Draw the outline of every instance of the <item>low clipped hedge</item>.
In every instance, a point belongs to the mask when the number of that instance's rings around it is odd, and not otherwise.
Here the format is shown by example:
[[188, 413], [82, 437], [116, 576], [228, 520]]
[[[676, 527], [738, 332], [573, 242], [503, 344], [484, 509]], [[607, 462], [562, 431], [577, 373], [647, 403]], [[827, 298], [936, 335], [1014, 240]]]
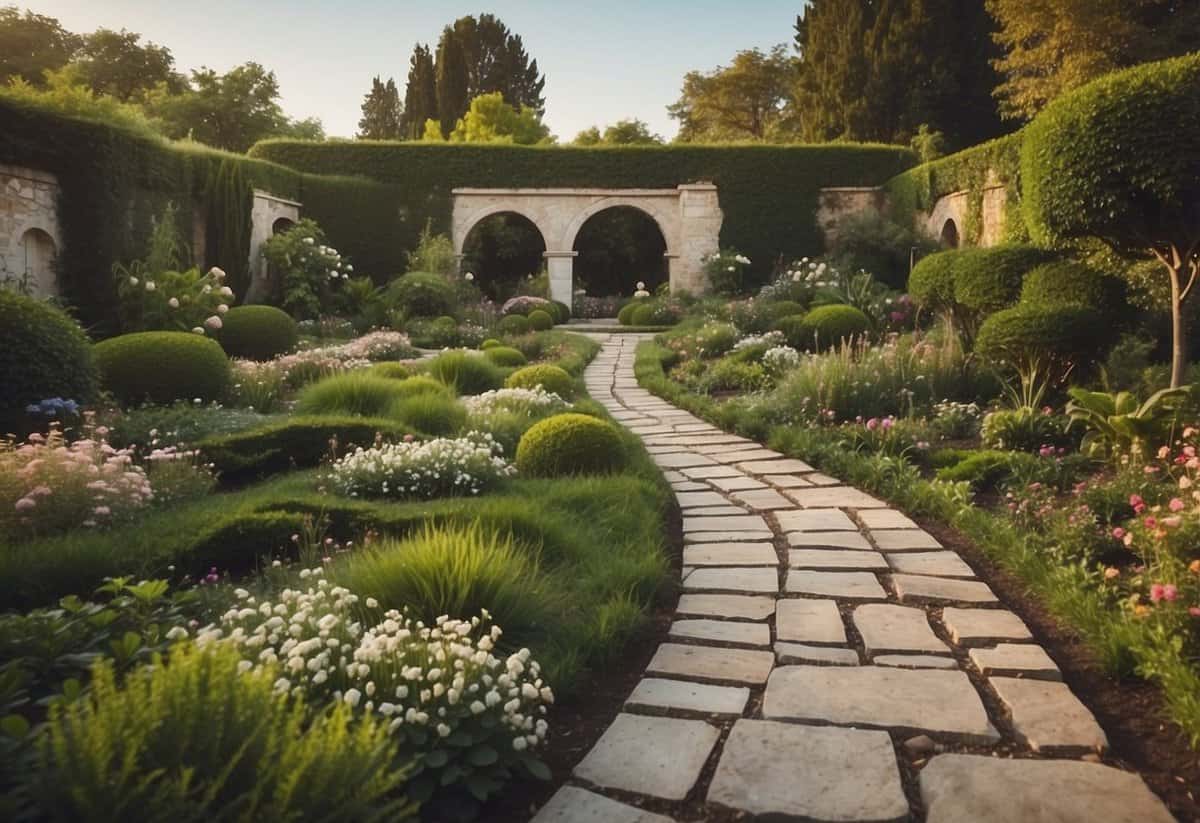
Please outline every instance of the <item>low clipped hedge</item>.
[[501, 341], [494, 338], [488, 338], [483, 340], [479, 346], [480, 351], [504, 345]]
[[516, 348], [498, 345], [483, 349], [486, 357], [498, 366], [505, 367], [518, 367], [526, 365], [528, 361], [524, 354]]
[[504, 335], [513, 336], [518, 336], [526, 334], [530, 332], [532, 328], [530, 322], [526, 317], [516, 314], [512, 314], [502, 317], [497, 324], [497, 330]]
[[549, 477], [577, 474], [606, 474], [620, 471], [626, 467], [628, 460], [620, 434], [612, 424], [585, 414], [568, 413], [553, 416], [535, 424], [521, 437], [516, 454], [516, 467], [522, 475], [537, 477]]
[[24, 428], [25, 406], [50, 398], [59, 397], [85, 403], [92, 401], [97, 393], [98, 380], [90, 341], [76, 322], [64, 312], [49, 304], [7, 289], [0, 289], [0, 326], [3, 342], [0, 346], [0, 385], [3, 389], [0, 405], [0, 435]]
[[1052, 377], [1061, 376], [1071, 367], [1085, 365], [1103, 357], [1112, 340], [1111, 329], [1104, 324], [1098, 312], [1091, 308], [1074, 304], [1051, 306], [1023, 304], [997, 312], [987, 319], [980, 328], [975, 344], [975, 351], [980, 357], [996, 366], [1025, 369], [1035, 365], [1052, 370]]
[[617, 318], [620, 325], [635, 325], [634, 318], [634, 313], [640, 308], [644, 307], [646, 303], [640, 300], [634, 300], [622, 307], [618, 312]]
[[205, 402], [219, 400], [228, 389], [231, 381], [230, 364], [225, 352], [216, 341], [195, 333], [167, 331], [151, 331], [123, 335], [106, 340], [94, 346], [94, 356], [103, 386], [125, 405], [151, 402], [165, 405], [181, 399], [199, 399]]
[[315, 466], [335, 451], [330, 442], [336, 438], [336, 454], [341, 455], [358, 447], [369, 448], [375, 441], [377, 434], [396, 439], [412, 431], [397, 421], [383, 418], [342, 415], [321, 415], [317, 416], [298, 416], [245, 431], [201, 440], [196, 446], [214, 466], [223, 484], [238, 484], [293, 469]]
[[1053, 259], [1054, 255], [1044, 250], [1022, 245], [1004, 245], [988, 248], [975, 248], [959, 250], [952, 259], [954, 278], [954, 301], [975, 312], [988, 314], [1014, 305], [1020, 297], [1023, 280], [1026, 274], [1036, 267]]
[[401, 311], [408, 317], [436, 317], [453, 314], [455, 309], [455, 294], [453, 286], [444, 278], [436, 274], [427, 272], [408, 272], [395, 280], [386, 288], [385, 297], [390, 308]]
[[637, 326], [649, 326], [654, 324], [655, 312], [655, 307], [651, 304], [642, 304], [634, 307], [629, 316], [630, 321], [628, 325]]
[[798, 302], [790, 300], [780, 300], [767, 303], [766, 309], [772, 321], [776, 321], [782, 318], [805, 314], [808, 310], [806, 306]]
[[1126, 283], [1121, 279], [1081, 263], [1070, 261], [1060, 261], [1041, 265], [1029, 272], [1024, 279], [1020, 300], [1021, 304], [1031, 304], [1044, 306], [1079, 305], [1095, 309], [1106, 322], [1114, 323], [1123, 320], [1128, 308]]
[[954, 304], [954, 283], [955, 263], [961, 255], [960, 250], [947, 250], [928, 255], [917, 262], [910, 274], [908, 285], [908, 293], [920, 306], [935, 311], [948, 308]]
[[548, 311], [541, 309], [535, 309], [528, 314], [527, 317], [531, 328], [536, 331], [545, 331], [553, 328], [555, 322], [554, 318]]
[[540, 386], [547, 391], [557, 394], [565, 399], [569, 399], [575, 394], [575, 382], [571, 375], [565, 370], [557, 366], [545, 364], [536, 364], [519, 369], [508, 376], [504, 383], [505, 388], [519, 388], [532, 389]]
[[222, 327], [217, 338], [223, 348], [230, 357], [262, 361], [290, 352], [296, 347], [299, 337], [296, 321], [285, 312], [272, 306], [260, 305], [246, 305], [232, 308], [224, 315]]
[[[870, 327], [869, 319], [862, 311], [852, 306], [839, 304], [818, 307], [802, 317], [794, 333], [798, 333], [797, 348], [811, 350], [814, 346], [818, 349], [827, 349], [866, 333]], [[785, 318], [785, 322], [791, 318]]]
[[504, 381], [503, 371], [484, 354], [461, 351], [450, 351], [439, 355], [428, 362], [427, 368], [430, 375], [445, 385], [453, 388], [458, 394], [473, 395], [500, 388]]
[[437, 436], [446, 436], [456, 434], [461, 430], [466, 421], [467, 415], [465, 408], [456, 398], [443, 394], [425, 392], [398, 399], [391, 408], [389, 415], [418, 431]]
[[551, 305], [554, 309], [555, 323], [560, 324], [568, 322], [571, 318], [572, 313], [570, 308], [566, 303], [559, 301], [551, 301]]
[[301, 393], [296, 404], [297, 413], [307, 415], [342, 415], [381, 416], [386, 415], [393, 404], [406, 395], [403, 387], [407, 380], [397, 380], [363, 371], [339, 374], [327, 377], [306, 387]]

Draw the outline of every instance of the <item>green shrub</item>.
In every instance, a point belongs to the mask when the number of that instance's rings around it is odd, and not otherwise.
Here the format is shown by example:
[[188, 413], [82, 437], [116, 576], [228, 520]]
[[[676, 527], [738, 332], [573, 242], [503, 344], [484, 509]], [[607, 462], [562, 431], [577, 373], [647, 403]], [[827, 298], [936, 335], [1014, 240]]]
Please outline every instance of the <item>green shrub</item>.
[[1014, 305], [1019, 297], [1024, 276], [1034, 268], [1052, 259], [1053, 255], [1045, 251], [1028, 246], [1016, 245], [1002, 245], [989, 248], [976, 248], [960, 250], [953, 259], [955, 302], [975, 312], [989, 314]]
[[587, 415], [568, 413], [553, 416], [537, 423], [527, 431], [520, 441], [516, 455], [516, 466], [521, 475], [549, 477], [574, 474], [602, 474], [622, 471], [627, 462], [624, 444], [618, 431], [612, 424]]
[[726, 323], [707, 323], [696, 332], [694, 337], [698, 354], [702, 357], [710, 358], [720, 356], [730, 351], [738, 340], [738, 331], [733, 325]]
[[928, 255], [917, 262], [910, 274], [907, 290], [914, 300], [924, 308], [934, 311], [941, 311], [951, 308], [955, 303], [954, 284], [956, 262], [962, 255], [962, 251], [954, 249]]
[[497, 330], [502, 334], [508, 336], [517, 336], [526, 334], [530, 332], [532, 328], [530, 322], [526, 317], [516, 314], [512, 314], [502, 317], [497, 324]]
[[551, 303], [555, 310], [555, 320], [556, 324], [562, 324], [568, 322], [571, 318], [571, 309], [567, 304], [560, 301], [553, 301]]
[[412, 397], [424, 395], [430, 395], [451, 396], [452, 392], [445, 384], [431, 377], [424, 375], [415, 375], [402, 380], [398, 385], [399, 397], [406, 399]]
[[557, 366], [542, 364], [536, 364], [519, 369], [508, 376], [504, 383], [505, 388], [522, 388], [531, 389], [539, 386], [568, 400], [575, 394], [575, 385], [574, 380], [568, 372]]
[[[815, 347], [822, 350], [834, 347], [865, 334], [870, 327], [870, 322], [862, 311], [849, 305], [838, 304], [818, 307], [803, 316], [801, 325], [798, 330], [797, 344], [792, 346], [800, 350], [811, 350]], [[790, 346], [793, 338], [781, 328], [787, 337]], [[792, 318], [785, 318], [785, 323]]]
[[1024, 463], [1028, 466], [1039, 463], [1039, 458], [1032, 454], [1023, 452], [990, 450], [982, 450], [968, 453], [965, 457], [946, 467], [939, 469], [937, 473], [937, 479], [946, 482], [968, 482], [975, 491], [992, 491], [1013, 477], [1016, 465]]
[[990, 449], [1030, 452], [1036, 452], [1044, 446], [1063, 447], [1073, 444], [1073, 439], [1069, 432], [1070, 420], [1064, 416], [1046, 413], [1040, 409], [1023, 407], [1016, 409], [1007, 409], [994, 411], [985, 416], [981, 428], [981, 439], [984, 446]]
[[635, 300], [628, 303], [619, 310], [617, 317], [619, 324], [624, 325], [635, 325], [634, 320], [634, 313], [640, 308], [645, 305], [645, 301]]
[[384, 725], [367, 716], [352, 718], [349, 706], [313, 707], [311, 724], [304, 705], [274, 687], [278, 673], [271, 668], [242, 672], [239, 652], [224, 646], [200, 650], [184, 643], [173, 648], [168, 660], [136, 671], [118, 685], [111, 664], [96, 664], [90, 693], [75, 701], [65, 701], [51, 710], [49, 723], [37, 746], [36, 766], [27, 777], [30, 793], [45, 816], [54, 820], [123, 821], [133, 819], [165, 823], [213, 819], [270, 820], [392, 820], [412, 812], [398, 796], [409, 770], [396, 762], [397, 749]]
[[768, 302], [765, 307], [772, 321], [778, 320], [786, 317], [804, 314], [807, 312], [807, 307], [798, 302], [790, 300], [780, 300]]
[[4, 389], [0, 405], [0, 434], [21, 428], [26, 406], [48, 398], [59, 397], [87, 404], [94, 399], [97, 389], [97, 374], [93, 361], [90, 341], [74, 320], [48, 303], [21, 295], [12, 290], [0, 288], [0, 327], [3, 331], [3, 342], [0, 346], [0, 384]]
[[527, 318], [532, 329], [536, 331], [545, 331], [553, 328], [555, 321], [549, 312], [541, 309], [535, 309], [528, 314]]
[[445, 436], [457, 434], [462, 428], [466, 420], [466, 411], [456, 398], [430, 393], [423, 393], [395, 401], [389, 414], [419, 431], [436, 436]]
[[718, 360], [705, 370], [696, 381], [698, 390], [708, 393], [723, 391], [753, 392], [764, 388], [771, 382], [762, 363], [746, 362], [730, 357]]
[[1095, 310], [1078, 305], [1045, 306], [1030, 304], [1021, 305], [995, 313], [984, 322], [977, 337], [975, 350], [980, 357], [997, 367], [1014, 369], [1023, 374], [1038, 370], [1053, 381], [1065, 376], [1075, 366], [1083, 367], [1103, 357], [1112, 340], [1111, 333]]
[[653, 304], [646, 303], [635, 307], [630, 316], [630, 325], [635, 326], [649, 326], [654, 324], [655, 308]]
[[790, 315], [777, 320], [772, 324], [771, 329], [784, 335], [787, 345], [798, 350], [805, 350], [812, 347], [813, 341], [811, 330], [805, 322], [805, 315]]
[[453, 286], [447, 279], [436, 274], [425, 272], [409, 272], [393, 281], [386, 289], [385, 298], [391, 308], [400, 310], [408, 317], [434, 317], [453, 314], [455, 309], [455, 294]]
[[396, 401], [406, 395], [401, 385], [406, 382], [358, 371], [340, 374], [325, 378], [308, 386], [300, 393], [296, 406], [297, 413], [305, 415], [338, 415], [385, 416]]
[[376, 363], [367, 369], [367, 373], [371, 375], [397, 380], [404, 380], [410, 378], [413, 373], [412, 367], [405, 364], [393, 362], [385, 362], [381, 363]]
[[1033, 269], [1026, 275], [1021, 292], [1020, 303], [1047, 306], [1072, 304], [1094, 309], [1108, 325], [1125, 322], [1129, 306], [1126, 299], [1126, 285], [1123, 280], [1090, 267], [1084, 264], [1071, 261], [1062, 261], [1044, 264]]
[[216, 341], [194, 333], [154, 331], [130, 334], [111, 338], [96, 345], [93, 351], [103, 386], [124, 404], [130, 405], [148, 401], [164, 405], [182, 399], [218, 400], [230, 387], [231, 373], [229, 361], [224, 351]]
[[480, 350], [485, 350], [504, 345], [501, 341], [494, 338], [486, 338], [479, 346]]
[[528, 361], [524, 354], [515, 348], [498, 345], [484, 349], [487, 358], [497, 365], [503, 367], [518, 367], [526, 365]]
[[285, 312], [272, 306], [260, 305], [246, 305], [232, 308], [224, 315], [222, 327], [216, 337], [229, 356], [262, 361], [293, 351], [298, 342], [297, 323]]
[[499, 388], [503, 383], [503, 372], [483, 354], [463, 351], [449, 351], [439, 355], [428, 362], [428, 371], [435, 379], [452, 388], [459, 394], [472, 395]]
[[869, 272], [879, 281], [894, 289], [903, 289], [908, 272], [910, 256], [914, 248], [924, 252], [931, 244], [926, 237], [913, 231], [911, 222], [905, 226], [885, 216], [876, 208], [868, 208], [839, 222], [838, 229], [827, 250], [827, 255], [835, 268], [848, 273], [863, 271]]

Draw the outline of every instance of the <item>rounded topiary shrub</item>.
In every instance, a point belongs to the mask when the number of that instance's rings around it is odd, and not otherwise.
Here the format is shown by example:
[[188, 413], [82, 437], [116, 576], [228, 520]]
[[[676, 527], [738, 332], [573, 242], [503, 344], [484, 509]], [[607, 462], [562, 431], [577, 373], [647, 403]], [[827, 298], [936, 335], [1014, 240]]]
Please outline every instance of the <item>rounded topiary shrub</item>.
[[232, 308], [224, 315], [222, 327], [217, 338], [225, 352], [231, 357], [263, 361], [292, 351], [298, 343], [297, 325], [294, 319], [285, 312], [272, 306], [260, 305], [246, 305]]
[[94, 399], [97, 389], [97, 374], [93, 361], [90, 341], [76, 322], [65, 313], [49, 304], [6, 289], [0, 289], [0, 384], [0, 435], [19, 428], [24, 419], [26, 406], [55, 397], [86, 403]]
[[643, 304], [635, 307], [630, 316], [630, 321], [629, 325], [636, 326], [647, 326], [654, 325], [655, 321], [655, 306], [648, 304]]
[[505, 346], [494, 346], [484, 350], [487, 358], [496, 364], [502, 367], [518, 367], [526, 365], [528, 361], [524, 354], [517, 349]]
[[443, 436], [457, 434], [466, 422], [466, 410], [456, 398], [444, 394], [428, 393], [421, 393], [395, 401], [388, 416], [393, 417], [417, 431], [430, 435]]
[[620, 309], [617, 316], [618, 322], [622, 325], [634, 325], [634, 313], [646, 304], [640, 301], [632, 301]]
[[571, 317], [571, 309], [567, 304], [560, 301], [552, 301], [552, 305], [555, 311], [555, 320], [556, 324], [560, 324], [568, 322]]
[[536, 477], [549, 477], [574, 474], [603, 474], [622, 470], [627, 462], [624, 444], [618, 431], [612, 424], [588, 415], [573, 413], [554, 415], [534, 425], [521, 437], [516, 454], [516, 467], [521, 474]]
[[1041, 265], [1029, 272], [1023, 281], [1020, 303], [1046, 306], [1065, 305], [1080, 305], [1094, 309], [1108, 322], [1122, 321], [1129, 308], [1126, 298], [1126, 284], [1122, 279], [1108, 274], [1081, 263], [1070, 261], [1061, 261]]
[[453, 388], [458, 394], [473, 395], [500, 388], [503, 383], [503, 374], [498, 366], [481, 353], [458, 351], [449, 351], [435, 357], [428, 364], [428, 371], [431, 376], [442, 383]]
[[227, 354], [216, 341], [196, 333], [165, 331], [151, 331], [118, 336], [101, 342], [94, 347], [94, 356], [103, 386], [125, 405], [147, 402], [168, 404], [181, 399], [190, 400], [198, 398], [206, 402], [220, 399], [230, 385], [231, 371]]
[[849, 305], [839, 304], [818, 307], [799, 318], [794, 317], [784, 318], [778, 325], [792, 347], [803, 350], [822, 350], [831, 348], [865, 334], [870, 328], [869, 320], [861, 310]]
[[1072, 366], [1084, 366], [1102, 357], [1111, 341], [1111, 332], [1094, 309], [1075, 304], [1049, 306], [1022, 304], [993, 314], [982, 324], [975, 342], [975, 352], [986, 361], [998, 367], [1025, 370], [1035, 366], [1050, 373], [1052, 378], [1062, 377]]
[[431, 395], [452, 396], [452, 393], [446, 385], [431, 377], [423, 375], [409, 377], [399, 382], [397, 388], [399, 395], [404, 398], [425, 395]]
[[485, 350], [503, 345], [501, 341], [493, 338], [488, 338], [481, 342], [480, 347], [479, 345], [480, 350]]
[[796, 349], [801, 350], [811, 347], [813, 343], [810, 330], [806, 325], [804, 315], [790, 315], [779, 319], [771, 325], [771, 329], [783, 334], [788, 345]]
[[530, 321], [526, 317], [516, 314], [502, 316], [497, 325], [497, 329], [503, 334], [511, 336], [518, 336], [528, 333], [531, 329]]
[[403, 380], [412, 376], [413, 372], [412, 368], [405, 364], [393, 362], [382, 362], [371, 365], [367, 372], [373, 375], [398, 380]]
[[425, 317], [435, 317], [452, 314], [455, 307], [455, 292], [453, 286], [444, 278], [436, 274], [425, 272], [410, 272], [396, 279], [387, 287], [386, 297], [390, 307], [401, 311], [408, 316]]
[[521, 388], [532, 389], [540, 386], [547, 391], [557, 394], [565, 399], [569, 399], [574, 394], [575, 388], [574, 381], [570, 374], [558, 366], [543, 364], [526, 366], [514, 372], [506, 379], [504, 384], [506, 388]]
[[555, 321], [549, 312], [541, 309], [535, 309], [528, 314], [527, 318], [532, 329], [538, 331], [544, 331], [553, 328]]
[[781, 300], [768, 303], [766, 307], [770, 317], [774, 321], [784, 318], [803, 314], [807, 312], [807, 307], [802, 304], [795, 301], [787, 300]]
[[1014, 305], [1019, 297], [1024, 276], [1034, 268], [1051, 260], [1053, 254], [1030, 246], [1004, 245], [988, 248], [974, 248], [959, 251], [953, 262], [954, 282], [954, 301], [976, 312], [991, 313]]
[[956, 263], [964, 252], [956, 249], [952, 249], [928, 255], [919, 260], [911, 271], [908, 284], [908, 293], [922, 307], [935, 311], [946, 309], [953, 305]]

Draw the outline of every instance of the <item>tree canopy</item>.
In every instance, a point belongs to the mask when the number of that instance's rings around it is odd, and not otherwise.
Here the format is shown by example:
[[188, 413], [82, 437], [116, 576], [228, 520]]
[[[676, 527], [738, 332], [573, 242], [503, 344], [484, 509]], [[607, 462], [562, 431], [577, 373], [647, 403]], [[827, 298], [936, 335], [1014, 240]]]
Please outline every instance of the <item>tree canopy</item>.
[[373, 78], [371, 91], [366, 94], [361, 107], [362, 113], [359, 123], [358, 138], [363, 139], [393, 140], [402, 138], [402, 108], [397, 87], [394, 81], [391, 77], [385, 83], [377, 76]]
[[81, 43], [81, 37], [64, 29], [58, 20], [52, 17], [36, 14], [27, 10], [22, 14], [16, 6], [0, 6], [0, 81], [6, 82], [16, 76], [37, 87], [45, 83], [45, 71], [62, 68], [71, 58]]
[[[499, 91], [477, 96], [472, 100], [466, 114], [457, 121], [448, 138], [452, 142], [491, 143], [506, 143], [525, 145], [553, 142], [549, 130], [541, 121], [536, 111], [528, 108], [518, 108], [507, 103]], [[424, 140], [441, 140], [441, 124], [431, 119], [426, 122]]]
[[680, 99], [668, 107], [669, 116], [680, 121], [678, 140], [684, 142], [712, 142], [742, 140], [775, 141], [788, 138], [788, 130], [783, 128], [785, 106], [790, 97], [795, 79], [795, 67], [783, 44], [767, 52], [757, 49], [738, 51], [730, 65], [707, 72], [692, 71], [685, 75]]
[[640, 119], [630, 118], [620, 120], [608, 126], [601, 132], [598, 127], [594, 126], [579, 132], [573, 141], [574, 145], [586, 146], [603, 145], [652, 145], [664, 143], [662, 136], [650, 132], [649, 125]]

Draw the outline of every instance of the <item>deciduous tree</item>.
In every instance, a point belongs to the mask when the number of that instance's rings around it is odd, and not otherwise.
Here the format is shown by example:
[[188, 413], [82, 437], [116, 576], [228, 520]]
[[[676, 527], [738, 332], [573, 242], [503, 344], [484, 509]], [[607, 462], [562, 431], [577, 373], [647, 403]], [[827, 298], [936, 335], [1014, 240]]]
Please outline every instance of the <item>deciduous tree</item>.
[[36, 86], [44, 85], [44, 71], [62, 68], [71, 58], [82, 41], [78, 36], [64, 29], [56, 18], [37, 14], [27, 10], [22, 14], [16, 6], [2, 6], [0, 10], [0, 81], [7, 82], [10, 78], [19, 77]]
[[174, 72], [174, 59], [169, 49], [150, 42], [141, 43], [141, 35], [124, 29], [117, 31], [101, 28], [83, 38], [83, 44], [74, 61], [82, 81], [97, 93], [107, 95], [123, 102], [138, 101], [161, 83], [176, 92], [181, 91], [186, 81]]
[[730, 65], [706, 73], [694, 71], [685, 75], [680, 99], [668, 107], [669, 116], [680, 121], [679, 142], [705, 142], [743, 140], [772, 140], [787, 139], [788, 135], [781, 132], [785, 104], [789, 98], [794, 84], [794, 64], [782, 44], [766, 52], [756, 49], [738, 52]]
[[242, 153], [260, 139], [279, 133], [288, 123], [278, 104], [279, 89], [275, 75], [257, 63], [249, 62], [222, 74], [206, 68], [194, 71], [186, 88], [181, 94], [173, 94], [162, 84], [148, 96], [147, 107], [150, 113], [162, 121], [168, 136], [175, 138], [189, 137], [212, 146]]

